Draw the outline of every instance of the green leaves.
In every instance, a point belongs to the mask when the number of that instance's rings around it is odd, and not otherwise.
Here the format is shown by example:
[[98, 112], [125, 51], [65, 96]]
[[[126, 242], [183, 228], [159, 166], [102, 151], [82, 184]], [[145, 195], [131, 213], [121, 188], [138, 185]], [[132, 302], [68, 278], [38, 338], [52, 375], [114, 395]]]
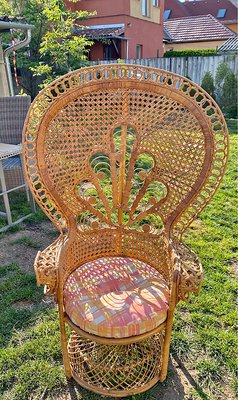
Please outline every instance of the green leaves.
[[214, 95], [215, 90], [214, 81], [213, 82], [213, 77], [210, 71], [206, 72], [202, 80], [201, 87], [205, 90], [214, 98], [215, 98], [215, 93]]
[[[78, 21], [84, 20], [93, 14], [86, 11], [71, 11], [69, 7], [67, 9], [63, 0], [26, 0], [20, 2], [17, 7], [13, 8], [11, 14], [19, 15], [26, 18], [29, 24], [30, 23], [36, 26], [32, 33], [32, 41], [30, 42], [28, 54], [24, 52], [18, 53], [18, 66], [28, 66], [33, 73], [33, 76], [43, 77], [43, 85], [38, 86], [46, 86], [57, 77], [83, 65], [87, 59], [89, 48], [92, 44], [85, 36], [78, 35], [75, 26], [79, 27]], [[4, 9], [5, 0], [4, 4], [0, 6], [0, 10]], [[77, 4], [78, 0], [72, 1]], [[16, 38], [18, 34], [16, 31]]]
[[51, 73], [52, 73], [52, 67], [51, 67], [47, 64], [39, 64], [38, 66], [34, 67], [30, 67], [30, 70], [33, 71], [36, 76], [47, 75]]
[[10, 5], [8, 0], [1, 0], [0, 7], [0, 15], [12, 15], [13, 13], [13, 8], [12, 4], [11, 3]]
[[42, 64], [32, 68], [36, 75], [42, 75], [46, 77], [46, 84], [55, 78], [55, 73], [59, 73], [60, 74], [69, 72], [72, 68], [73, 64], [76, 61], [86, 60], [88, 51], [85, 47], [89, 47], [92, 43], [83, 36], [76, 36], [74, 27], [76, 19], [82, 19], [88, 17], [89, 13], [79, 11], [73, 12], [69, 10], [66, 10], [63, 2], [56, 0], [50, 0], [49, 2], [45, 3], [42, 12], [43, 16], [46, 17], [46, 24], [48, 25], [48, 29], [42, 37], [39, 48], [40, 59], [44, 60]]
[[226, 117], [237, 119], [237, 80], [235, 74], [231, 70], [229, 66], [224, 62], [219, 64], [216, 73], [216, 79], [215, 79], [217, 87], [217, 99], [220, 106]]

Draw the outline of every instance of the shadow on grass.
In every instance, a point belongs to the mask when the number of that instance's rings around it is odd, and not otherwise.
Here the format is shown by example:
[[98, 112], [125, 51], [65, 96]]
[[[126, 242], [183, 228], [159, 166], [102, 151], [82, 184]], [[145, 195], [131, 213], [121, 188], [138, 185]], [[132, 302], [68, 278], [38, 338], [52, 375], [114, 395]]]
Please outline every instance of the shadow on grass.
[[184, 375], [193, 389], [195, 390], [202, 400], [207, 400], [209, 399], [207, 395], [203, 390], [202, 388], [195, 380], [185, 366], [178, 356], [174, 354], [173, 357], [176, 362]]

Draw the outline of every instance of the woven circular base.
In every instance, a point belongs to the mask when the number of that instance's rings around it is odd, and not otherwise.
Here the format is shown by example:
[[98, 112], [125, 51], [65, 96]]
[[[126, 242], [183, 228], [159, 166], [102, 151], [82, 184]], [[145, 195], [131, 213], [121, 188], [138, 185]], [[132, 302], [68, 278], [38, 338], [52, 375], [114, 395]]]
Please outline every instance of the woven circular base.
[[159, 374], [162, 362], [163, 333], [156, 334], [152, 337], [141, 342], [127, 345], [111, 345], [99, 344], [82, 337], [72, 330], [68, 345], [68, 350], [73, 376], [81, 385], [93, 391], [106, 395], [122, 396], [143, 392], [156, 383], [159, 379]]

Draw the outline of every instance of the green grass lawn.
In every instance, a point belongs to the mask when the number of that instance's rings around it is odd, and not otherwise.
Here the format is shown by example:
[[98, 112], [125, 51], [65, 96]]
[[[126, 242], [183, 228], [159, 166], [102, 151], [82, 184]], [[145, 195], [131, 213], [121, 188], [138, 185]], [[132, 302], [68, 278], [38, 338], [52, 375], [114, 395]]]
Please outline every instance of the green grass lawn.
[[[235, 270], [238, 248], [237, 239], [236, 178], [237, 135], [231, 133], [231, 147], [229, 165], [223, 184], [211, 203], [193, 225], [186, 237], [186, 242], [199, 254], [204, 267], [205, 277], [201, 293], [188, 304], [181, 303], [178, 308], [172, 338], [171, 352], [178, 362], [189, 370], [196, 384], [186, 399], [235, 399], [235, 389], [238, 393], [238, 381], [234, 378], [237, 367], [236, 351], [237, 347], [237, 338], [235, 328], [237, 321], [235, 306], [238, 286], [235, 279]], [[42, 289], [36, 287], [34, 275], [23, 272], [16, 263], [0, 267], [0, 343], [1, 347], [0, 358], [0, 400], [27, 400], [58, 399], [68, 389], [63, 372], [59, 336], [59, 328], [56, 308], [47, 306], [43, 298]], [[82, 389], [77, 391], [77, 398], [83, 400], [98, 400], [103, 398]], [[127, 398], [133, 400], [156, 400], [153, 390], [148, 393]], [[23, 238], [18, 244], [34, 246], [37, 253], [37, 243], [30, 243], [30, 239]], [[170, 384], [171, 371], [165, 386]], [[7, 233], [10, 243], [12, 233]]]
[[[235, 305], [237, 297], [238, 252], [237, 209], [237, 187], [236, 183], [237, 163], [237, 134], [230, 135], [231, 143], [229, 165], [222, 185], [212, 201], [193, 225], [186, 237], [186, 242], [199, 254], [204, 268], [205, 276], [202, 289], [198, 297], [193, 298], [191, 304], [180, 303], [177, 313], [172, 342], [172, 351], [191, 363], [195, 370], [200, 383], [207, 389], [211, 399], [224, 398], [224, 396], [218, 397], [225, 383], [238, 395], [238, 381], [236, 377], [238, 364], [237, 355], [237, 335], [236, 331], [237, 315]], [[194, 398], [203, 398], [194, 394]]]

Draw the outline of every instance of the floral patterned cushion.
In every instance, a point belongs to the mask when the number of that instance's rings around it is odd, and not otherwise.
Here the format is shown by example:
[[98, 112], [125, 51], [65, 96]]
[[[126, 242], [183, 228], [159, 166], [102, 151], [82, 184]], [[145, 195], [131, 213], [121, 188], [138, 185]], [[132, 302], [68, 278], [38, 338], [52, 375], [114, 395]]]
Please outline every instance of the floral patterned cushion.
[[66, 283], [64, 289], [64, 300], [65, 310], [71, 321], [85, 331], [102, 337], [119, 338], [128, 337], [145, 333], [159, 326], [166, 319], [169, 299], [169, 289], [166, 282], [158, 271], [144, 262], [134, 259], [126, 257], [108, 257], [96, 259], [81, 266], [71, 274]]

